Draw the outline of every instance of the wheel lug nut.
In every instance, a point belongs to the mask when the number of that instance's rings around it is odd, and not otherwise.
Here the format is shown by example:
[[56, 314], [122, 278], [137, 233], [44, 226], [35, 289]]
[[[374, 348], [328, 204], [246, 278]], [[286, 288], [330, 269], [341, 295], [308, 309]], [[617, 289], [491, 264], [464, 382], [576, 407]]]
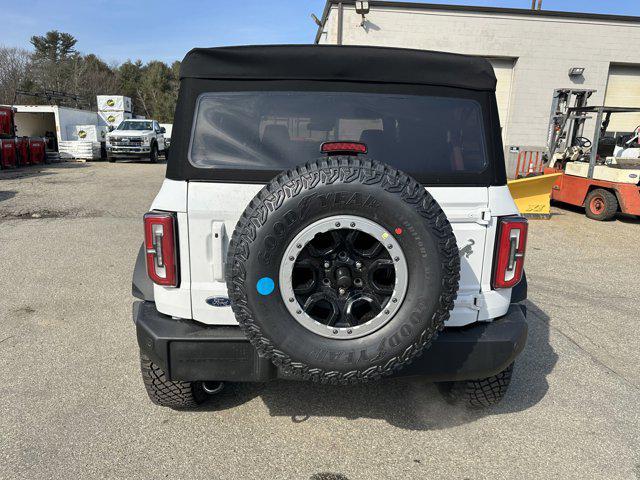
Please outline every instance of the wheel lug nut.
[[301, 314], [303, 312], [301, 310], [297, 310], [296, 312], [297, 314]]
[[335, 328], [333, 331], [333, 334], [337, 334], [338, 332], [337, 328], [336, 330]]
[[355, 265], [357, 269], [361, 269], [362, 267], [362, 263], [358, 261], [357, 261]]
[[303, 247], [302, 246], [301, 244], [297, 244], [296, 247], [297, 248], [299, 249]]
[[400, 259], [401, 258], [396, 256], [394, 259], [397, 263]]
[[352, 227], [352, 228], [356, 226], [355, 222], [351, 222], [350, 226]]
[[336, 227], [340, 227], [341, 223], [340, 225], [340, 222], [336, 222], [335, 225]]
[[295, 300], [294, 298], [289, 298], [289, 302], [293, 303]]
[[393, 298], [392, 301], [393, 303], [397, 303], [397, 298]]
[[295, 257], [291, 256], [289, 258], [290, 261], [294, 261], [295, 259]]
[[328, 269], [329, 267], [330, 269], [330, 265], [331, 265], [329, 261], [325, 261], [324, 264], [324, 268]]
[[388, 309], [384, 311], [385, 314], [389, 314], [390, 312]]
[[348, 331], [347, 329], [347, 334], [352, 334], [352, 330], [350, 328]]
[[392, 249], [393, 247], [393, 245], [392, 244], [388, 244], [387, 247], [388, 249]]
[[339, 290], [339, 294], [342, 295], [343, 295], [347, 292], [346, 291], [344, 288], [340, 288]]

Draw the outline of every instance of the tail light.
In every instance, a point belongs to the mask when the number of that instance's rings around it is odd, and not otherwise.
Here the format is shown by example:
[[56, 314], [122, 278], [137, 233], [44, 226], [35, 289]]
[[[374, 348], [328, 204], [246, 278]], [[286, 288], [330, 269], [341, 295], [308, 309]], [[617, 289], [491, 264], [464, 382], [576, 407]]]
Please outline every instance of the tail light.
[[150, 278], [154, 283], [164, 286], [175, 287], [178, 285], [178, 275], [176, 241], [177, 242], [175, 217], [172, 213], [155, 212], [151, 212], [144, 215], [145, 244], [146, 254], [147, 271]]
[[526, 219], [522, 217], [503, 217], [499, 221], [496, 253], [492, 286], [494, 289], [514, 287], [522, 278], [527, 236], [528, 228], [528, 223]]

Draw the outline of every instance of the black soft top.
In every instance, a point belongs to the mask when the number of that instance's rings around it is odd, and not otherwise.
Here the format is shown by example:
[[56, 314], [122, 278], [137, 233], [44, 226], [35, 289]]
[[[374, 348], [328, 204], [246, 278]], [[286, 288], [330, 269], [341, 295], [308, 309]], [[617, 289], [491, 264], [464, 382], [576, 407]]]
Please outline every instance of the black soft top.
[[181, 66], [180, 78], [211, 79], [229, 80], [234, 79], [261, 80], [320, 80], [433, 85], [495, 92], [496, 80], [491, 64], [487, 60], [478, 57], [431, 51], [395, 48], [362, 46], [312, 45], [271, 45], [267, 46], [243, 46], [208, 48], [195, 48], [187, 54]]

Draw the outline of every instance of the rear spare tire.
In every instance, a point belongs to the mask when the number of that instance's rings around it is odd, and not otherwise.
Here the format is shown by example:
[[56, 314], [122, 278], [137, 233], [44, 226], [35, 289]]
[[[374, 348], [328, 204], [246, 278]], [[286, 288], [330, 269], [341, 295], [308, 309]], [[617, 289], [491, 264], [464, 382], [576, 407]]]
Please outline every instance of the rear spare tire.
[[456, 241], [451, 226], [439, 205], [421, 185], [409, 176], [379, 162], [351, 157], [336, 157], [316, 161], [281, 174], [264, 187], [249, 204], [238, 223], [230, 242], [227, 263], [227, 284], [233, 310], [241, 327], [261, 355], [269, 358], [288, 375], [325, 383], [353, 383], [376, 379], [393, 373], [409, 363], [431, 344], [453, 307], [458, 287], [460, 262]]

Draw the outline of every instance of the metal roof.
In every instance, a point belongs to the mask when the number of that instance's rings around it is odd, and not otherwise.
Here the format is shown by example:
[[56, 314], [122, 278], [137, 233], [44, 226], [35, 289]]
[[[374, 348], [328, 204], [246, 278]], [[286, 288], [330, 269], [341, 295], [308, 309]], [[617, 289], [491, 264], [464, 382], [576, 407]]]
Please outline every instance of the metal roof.
[[[519, 15], [528, 17], [557, 18], [564, 18], [597, 21], [640, 23], [640, 17], [634, 16], [603, 14], [558, 11], [492, 7], [457, 5], [449, 5], [426, 3], [400, 2], [376, 0], [369, 0], [370, 7], [386, 7], [431, 10], [436, 10], [454, 12], [480, 13], [514, 15]], [[328, 16], [331, 6], [340, 4], [354, 6], [355, 0], [327, 0], [324, 9], [321, 20], [322, 26], [318, 27], [315, 42], [318, 43]]]

